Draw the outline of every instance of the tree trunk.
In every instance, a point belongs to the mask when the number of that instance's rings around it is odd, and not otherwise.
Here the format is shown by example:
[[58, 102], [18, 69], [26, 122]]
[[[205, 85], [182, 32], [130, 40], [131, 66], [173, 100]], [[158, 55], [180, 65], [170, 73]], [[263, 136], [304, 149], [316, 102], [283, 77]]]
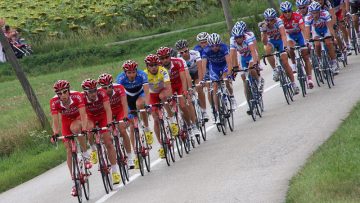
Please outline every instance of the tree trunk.
[[6, 57], [8, 61], [12, 66], [21, 85], [36, 114], [40, 122], [42, 127], [45, 129], [49, 129], [50, 125], [48, 120], [42, 108], [39, 103], [37, 98], [29, 82], [18, 61], [10, 45], [3, 32], [0, 29], [0, 42], [4, 48]]
[[231, 33], [231, 31], [233, 24], [232, 18], [229, 5], [229, 0], [221, 0], [222, 8], [223, 6], [224, 15], [225, 17], [228, 30], [229, 33]]
[[274, 1], [275, 0], [268, 0], [268, 2], [271, 8], [274, 8], [278, 14], [279, 16], [280, 14], [278, 7], [280, 5], [276, 5]]

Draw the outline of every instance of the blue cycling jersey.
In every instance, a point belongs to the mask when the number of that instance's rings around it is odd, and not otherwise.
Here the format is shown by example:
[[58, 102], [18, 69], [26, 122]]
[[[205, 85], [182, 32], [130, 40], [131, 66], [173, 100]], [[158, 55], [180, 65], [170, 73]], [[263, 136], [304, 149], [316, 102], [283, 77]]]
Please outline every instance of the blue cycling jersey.
[[139, 94], [143, 91], [143, 85], [148, 83], [148, 79], [147, 74], [143, 71], [141, 70], [137, 70], [137, 74], [134, 81], [130, 81], [126, 75], [125, 72], [120, 73], [117, 77], [116, 80], [117, 83], [123, 85], [125, 89], [127, 95], [131, 96], [135, 96]]
[[216, 52], [214, 52], [210, 46], [205, 47], [204, 52], [203, 50], [202, 58], [208, 59], [207, 60], [209, 64], [213, 68], [224, 68], [222, 67], [226, 66], [226, 61], [225, 56], [229, 55], [229, 48], [226, 44], [222, 43], [220, 45], [220, 49]]
[[[200, 56], [202, 57], [204, 49], [204, 47], [203, 49], [200, 45], [196, 45], [193, 49], [194, 50], [200, 52]], [[205, 48], [206, 48], [206, 47], [205, 46]]]

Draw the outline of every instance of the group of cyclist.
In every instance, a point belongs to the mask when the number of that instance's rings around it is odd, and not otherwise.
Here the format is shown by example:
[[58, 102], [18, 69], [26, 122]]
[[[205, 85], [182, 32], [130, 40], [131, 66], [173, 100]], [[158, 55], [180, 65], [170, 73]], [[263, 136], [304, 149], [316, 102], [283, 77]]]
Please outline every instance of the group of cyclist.
[[[207, 95], [210, 105], [214, 107], [213, 118], [215, 124], [219, 122], [217, 111], [219, 101], [214, 93], [212, 98], [209, 90], [217, 91], [218, 83], [210, 83], [206, 81], [217, 81], [224, 80], [230, 97], [231, 105], [234, 111], [237, 105], [233, 92], [233, 81], [239, 71], [249, 69], [249, 73], [259, 84], [258, 91], [262, 94], [264, 87], [264, 80], [261, 76], [260, 58], [255, 34], [249, 30], [245, 22], [239, 20], [231, 30], [230, 46], [222, 42], [220, 35], [216, 33], [209, 34], [205, 32], [199, 33], [196, 38], [198, 44], [191, 49], [188, 41], [183, 39], [176, 42], [177, 57], [172, 56], [172, 49], [168, 47], [160, 47], [155, 54], [150, 54], [144, 58], [146, 66], [145, 70], [140, 70], [138, 63], [132, 60], [125, 61], [122, 66], [123, 72], [118, 75], [115, 80], [112, 75], [105, 73], [101, 74], [97, 79], [85, 79], [81, 85], [83, 92], [71, 91], [70, 83], [65, 80], [58, 80], [53, 87], [56, 94], [50, 101], [53, 124], [53, 132], [52, 141], [55, 141], [60, 132], [63, 136], [90, 132], [95, 126], [112, 128], [114, 118], [118, 121], [127, 121], [119, 124], [120, 133], [123, 138], [130, 168], [136, 168], [138, 160], [134, 157], [135, 142], [131, 110], [145, 109], [152, 114], [154, 122], [153, 130], [161, 147], [159, 123], [159, 117], [155, 110], [154, 104], [165, 103], [174, 95], [184, 95], [179, 100], [179, 105], [183, 119], [188, 127], [190, 136], [200, 136], [193, 104], [187, 101], [192, 94], [197, 93], [204, 120], [208, 121], [206, 95], [203, 88], [207, 87]], [[334, 29], [334, 22], [338, 20], [338, 27], [344, 35], [345, 43], [342, 47], [350, 54], [352, 48], [350, 44], [347, 29], [342, 23], [350, 8], [352, 13], [356, 13], [360, 6], [360, 0], [335, 0], [331, 2], [322, 0], [296, 0], [298, 11], [294, 13], [292, 4], [287, 1], [280, 3], [281, 16], [272, 8], [266, 9], [263, 14], [265, 20], [259, 23], [259, 27], [266, 54], [272, 54], [275, 50], [281, 53], [280, 59], [287, 76], [290, 80], [295, 94], [299, 94], [299, 89], [295, 82], [294, 72], [296, 72], [294, 46], [301, 46], [301, 54], [304, 61], [308, 87], [311, 90], [314, 86], [312, 75], [312, 65], [309, 56], [310, 39], [331, 36], [337, 38]], [[108, 130], [101, 130], [102, 138], [109, 155], [111, 166], [113, 184], [120, 184], [120, 177], [119, 170], [116, 166], [116, 155], [111, 135]], [[88, 140], [92, 153], [87, 153], [87, 143], [84, 137], [78, 137], [85, 162], [85, 167], [90, 168], [97, 163], [97, 154], [93, 139], [89, 135]], [[328, 38], [324, 41], [331, 59], [330, 63], [333, 73], [339, 73], [335, 65], [336, 55], [334, 44], [342, 42]], [[149, 125], [147, 112], [141, 112], [141, 118], [144, 123], [145, 140], [150, 146], [153, 142], [153, 133]], [[171, 132], [177, 134], [179, 127], [169, 104], [164, 106], [170, 121]], [[279, 81], [279, 74], [274, 57], [268, 57], [268, 61], [273, 69], [273, 81]], [[71, 173], [71, 148], [66, 139], [64, 141], [68, 156], [67, 163]], [[320, 56], [320, 44], [315, 42], [316, 53]], [[159, 148], [159, 157], [164, 159], [164, 148]], [[76, 196], [76, 191], [73, 187], [71, 195]], [[358, 17], [354, 14], [354, 23], [358, 22]], [[241, 74], [244, 85], [246, 80], [245, 75]], [[130, 136], [126, 129], [130, 124]], [[358, 23], [356, 33], [359, 37]], [[246, 84], [244, 92], [247, 98]], [[291, 59], [289, 64], [288, 53]]]

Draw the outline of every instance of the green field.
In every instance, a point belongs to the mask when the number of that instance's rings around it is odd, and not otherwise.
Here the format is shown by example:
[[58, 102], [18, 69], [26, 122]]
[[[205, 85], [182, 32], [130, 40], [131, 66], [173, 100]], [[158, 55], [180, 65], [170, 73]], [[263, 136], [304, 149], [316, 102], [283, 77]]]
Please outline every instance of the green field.
[[290, 188], [288, 192], [286, 202], [293, 203], [332, 202], [347, 203], [354, 202], [360, 202], [360, 161], [359, 157], [360, 153], [360, 102], [353, 109], [350, 114], [336, 131], [308, 160], [306, 164], [290, 182]]

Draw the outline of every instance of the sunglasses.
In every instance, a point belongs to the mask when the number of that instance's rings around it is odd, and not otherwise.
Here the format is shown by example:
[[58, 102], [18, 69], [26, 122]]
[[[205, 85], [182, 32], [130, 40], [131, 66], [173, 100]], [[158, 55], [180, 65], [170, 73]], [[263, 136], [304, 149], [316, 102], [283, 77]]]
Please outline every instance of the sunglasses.
[[200, 44], [206, 44], [208, 42], [206, 41], [200, 41]]
[[189, 51], [189, 49], [185, 49], [187, 50], [181, 51], [178, 53], [181, 55], [185, 54], [183, 53], [188, 53]]
[[170, 56], [163, 56], [158, 58], [160, 59], [161, 60], [162, 60], [170, 58]]
[[96, 93], [97, 91], [97, 89], [90, 89], [92, 90], [87, 90], [84, 92], [88, 93], [93, 94], [91, 93]]
[[220, 44], [215, 44], [211, 45], [212, 49], [214, 47], [220, 47]]
[[147, 64], [148, 67], [157, 67], [159, 65], [156, 63], [152, 63], [154, 64]]
[[64, 94], [67, 94], [68, 92], [68, 90], [67, 89], [60, 91], [56, 92], [57, 95], [60, 96]]
[[276, 19], [274, 18], [270, 18], [272, 19], [265, 19], [266, 22], [270, 22]]
[[306, 8], [306, 6], [302, 6], [304, 7], [298, 7], [299, 10], [302, 10]]
[[101, 87], [101, 88], [106, 90], [107, 89], [112, 89], [113, 85], [111, 84], [112, 85], [102, 86]]
[[293, 11], [291, 10], [287, 10], [289, 11], [285, 11], [282, 13], [291, 13]]

